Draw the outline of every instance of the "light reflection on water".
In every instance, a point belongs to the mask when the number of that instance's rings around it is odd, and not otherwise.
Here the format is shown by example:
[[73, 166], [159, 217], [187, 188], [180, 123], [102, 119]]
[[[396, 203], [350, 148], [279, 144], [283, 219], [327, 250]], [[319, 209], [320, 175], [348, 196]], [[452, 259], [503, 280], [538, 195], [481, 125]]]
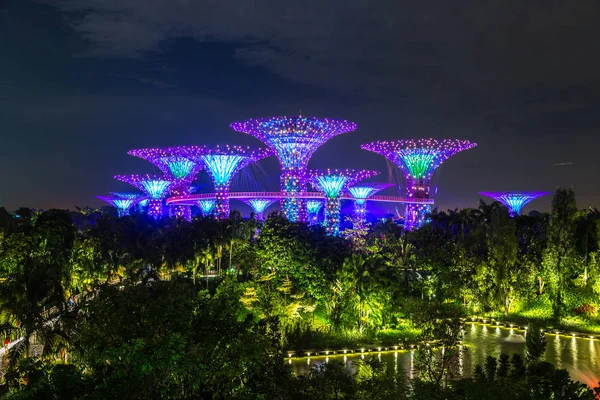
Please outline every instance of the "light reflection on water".
[[[559, 336], [553, 333], [546, 333], [547, 346], [543, 359], [559, 367], [567, 369], [573, 378], [584, 382], [590, 385], [596, 385], [600, 377], [600, 362], [597, 358], [600, 351], [600, 340], [594, 339]], [[480, 324], [468, 324], [465, 331], [464, 344], [460, 350], [458, 362], [460, 374], [466, 377], [470, 377], [476, 364], [483, 364], [488, 354], [497, 357], [502, 353], [512, 354], [517, 353], [524, 356], [525, 343], [506, 342], [506, 338], [511, 334], [525, 335], [525, 331], [516, 328], [490, 327]], [[393, 364], [395, 371], [405, 371], [410, 378], [415, 377], [415, 369], [414, 350], [408, 351], [371, 352], [367, 357], [377, 357], [381, 360]], [[295, 374], [303, 374], [308, 372], [312, 366], [324, 363], [327, 357], [321, 356], [308, 359], [293, 359], [291, 364]], [[364, 353], [353, 353], [345, 355], [330, 355], [329, 359], [343, 361], [351, 371], [355, 371], [352, 361], [365, 357]]]

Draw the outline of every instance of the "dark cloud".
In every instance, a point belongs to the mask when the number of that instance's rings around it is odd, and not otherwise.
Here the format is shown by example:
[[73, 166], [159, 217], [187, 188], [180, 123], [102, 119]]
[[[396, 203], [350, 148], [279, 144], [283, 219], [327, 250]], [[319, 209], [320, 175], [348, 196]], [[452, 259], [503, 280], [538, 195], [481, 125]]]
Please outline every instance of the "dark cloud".
[[109, 56], [138, 56], [149, 50], [160, 50], [162, 41], [187, 35], [199, 41], [220, 41], [240, 44], [236, 55], [249, 64], [262, 66], [288, 79], [316, 85], [328, 85], [340, 90], [357, 90], [401, 96], [416, 90], [439, 92], [460, 91], [467, 94], [544, 85], [553, 90], [577, 84], [598, 83], [599, 53], [593, 50], [600, 35], [600, 26], [595, 22], [600, 14], [600, 3], [595, 1], [477, 0], [454, 2], [435, 0], [416, 2], [389, 0], [366, 2], [361, 0], [343, 1], [232, 1], [114, 0], [45, 0], [74, 16], [69, 20], [75, 30], [92, 43], [94, 54]]
[[[208, 0], [8, 0], [9, 7], [0, 9], [0, 43], [5, 56], [0, 64], [0, 131], [8, 134], [0, 151], [0, 171], [11, 205], [71, 206], [115, 187], [110, 178], [114, 173], [140, 172], [149, 165], [126, 157], [127, 148], [203, 142], [259, 143], [227, 128], [229, 121], [251, 117], [293, 113], [302, 107], [306, 113], [357, 120], [359, 131], [334, 139], [316, 152], [310, 167], [351, 167], [388, 169], [383, 158], [360, 150], [358, 145], [370, 140], [409, 137], [460, 137], [475, 140], [480, 146], [449, 161], [440, 174], [439, 204], [442, 208], [476, 204], [478, 190], [546, 189], [574, 185], [585, 204], [600, 200], [600, 190], [590, 185], [600, 167], [593, 150], [600, 145], [600, 53], [595, 51], [600, 33], [600, 3], [591, 0], [567, 1], [516, 0], [410, 1], [401, 0], [259, 1]], [[578, 161], [570, 168], [557, 168], [552, 165], [565, 159]], [[277, 171], [266, 161], [268, 173]], [[25, 136], [32, 144], [23, 146]]]

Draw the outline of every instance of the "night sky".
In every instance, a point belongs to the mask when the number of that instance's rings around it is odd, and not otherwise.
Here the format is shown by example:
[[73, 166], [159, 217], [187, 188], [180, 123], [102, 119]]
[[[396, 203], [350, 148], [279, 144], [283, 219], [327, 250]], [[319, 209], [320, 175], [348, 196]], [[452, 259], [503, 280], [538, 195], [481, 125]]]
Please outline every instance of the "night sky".
[[[0, 203], [11, 211], [21, 206], [43, 208], [103, 205], [93, 196], [131, 188], [111, 178], [116, 174], [156, 172], [153, 165], [125, 154], [128, 149], [157, 146], [223, 143], [261, 145], [255, 138], [230, 130], [229, 122], [248, 118], [297, 114], [301, 108], [305, 115], [347, 119], [358, 123], [359, 130], [334, 138], [314, 154], [309, 168], [365, 168], [381, 170], [380, 180], [399, 179], [383, 157], [359, 149], [359, 144], [375, 140], [425, 137], [470, 139], [480, 146], [450, 158], [438, 172], [438, 208], [477, 206], [478, 191], [551, 190], [558, 186], [575, 188], [579, 207], [600, 206], [599, 170], [600, 128], [600, 2], [589, 0], [463, 0], [459, 1], [349, 0], [267, 1], [209, 0], [1, 0], [0, 9]], [[273, 157], [239, 176], [234, 187], [277, 189], [279, 165]], [[524, 209], [549, 209], [549, 196]]]

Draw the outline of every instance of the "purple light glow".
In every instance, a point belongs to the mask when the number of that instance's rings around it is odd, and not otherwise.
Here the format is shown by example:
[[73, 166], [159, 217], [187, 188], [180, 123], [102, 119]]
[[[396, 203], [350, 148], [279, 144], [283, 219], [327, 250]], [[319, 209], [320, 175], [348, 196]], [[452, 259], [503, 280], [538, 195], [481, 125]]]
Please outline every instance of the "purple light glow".
[[310, 159], [317, 148], [333, 137], [356, 129], [358, 125], [349, 121], [324, 118], [305, 117], [300, 115], [296, 117], [276, 117], [255, 119], [232, 123], [231, 128], [255, 137], [264, 143], [275, 152], [279, 160], [282, 171], [281, 178], [281, 190], [285, 195], [282, 201], [282, 209], [287, 218], [293, 221], [305, 221], [307, 212], [305, 200], [294, 197], [307, 191], [307, 166]]

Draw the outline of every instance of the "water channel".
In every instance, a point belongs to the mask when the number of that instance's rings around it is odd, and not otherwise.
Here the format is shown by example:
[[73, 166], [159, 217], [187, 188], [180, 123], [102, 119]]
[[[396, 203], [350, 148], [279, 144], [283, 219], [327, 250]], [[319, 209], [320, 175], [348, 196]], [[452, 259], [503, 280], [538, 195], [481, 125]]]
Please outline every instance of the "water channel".
[[[543, 360], [550, 362], [558, 368], [563, 368], [569, 371], [572, 378], [583, 382], [591, 386], [597, 386], [600, 379], [600, 338], [594, 339], [561, 335], [547, 332], [546, 337], [547, 345]], [[503, 352], [511, 355], [515, 353], [524, 354], [525, 344], [507, 341], [508, 336], [512, 334], [525, 335], [525, 331], [515, 328], [508, 328], [477, 323], [467, 323], [465, 327], [465, 333], [462, 350], [459, 358], [460, 374], [465, 377], [471, 377], [474, 367], [478, 364], [483, 365], [485, 358], [489, 355], [497, 357]], [[373, 352], [366, 354], [355, 353], [346, 355], [340, 355], [297, 358], [288, 360], [296, 374], [306, 374], [313, 366], [335, 360], [342, 361], [352, 370], [352, 362], [360, 358], [375, 357], [390, 364], [398, 371], [405, 371], [411, 378], [415, 375], [414, 362], [414, 354], [406, 349], [396, 351]]]

